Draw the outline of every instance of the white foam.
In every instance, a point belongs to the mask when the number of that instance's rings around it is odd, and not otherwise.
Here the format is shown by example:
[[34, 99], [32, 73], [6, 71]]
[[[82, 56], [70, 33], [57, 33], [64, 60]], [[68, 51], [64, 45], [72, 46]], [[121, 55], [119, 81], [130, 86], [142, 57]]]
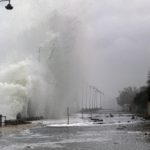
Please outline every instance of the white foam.
[[54, 142], [40, 142], [42, 143], [39, 142], [37, 143], [27, 143], [29, 144], [22, 143], [18, 144], [20, 143], [15, 144], [11, 144], [8, 146], [0, 147], [1, 150], [16, 150], [26, 149], [30, 148], [28, 149], [43, 148], [60, 148], [64, 147]]

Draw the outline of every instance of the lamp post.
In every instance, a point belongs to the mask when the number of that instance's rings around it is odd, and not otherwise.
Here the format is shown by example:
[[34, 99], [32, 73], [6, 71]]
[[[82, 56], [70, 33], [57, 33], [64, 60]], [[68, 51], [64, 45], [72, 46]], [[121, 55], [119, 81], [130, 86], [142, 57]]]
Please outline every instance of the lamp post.
[[99, 106], [101, 110], [101, 95], [103, 95], [105, 94], [98, 89], [95, 90], [100, 94], [100, 97]]
[[8, 1], [8, 4], [4, 7], [8, 10], [12, 10], [13, 8], [13, 7], [10, 2], [10, 0], [0, 0], [0, 2], [3, 2]]

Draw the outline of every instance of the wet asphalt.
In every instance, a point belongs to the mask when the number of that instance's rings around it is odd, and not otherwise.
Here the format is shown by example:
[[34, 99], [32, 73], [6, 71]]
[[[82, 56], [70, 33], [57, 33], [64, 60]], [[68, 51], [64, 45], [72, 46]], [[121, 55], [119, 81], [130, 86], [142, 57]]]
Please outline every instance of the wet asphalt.
[[[19, 132], [6, 135], [1, 135], [0, 140], [0, 150], [58, 150], [150, 150], [150, 129], [144, 130], [145, 126], [149, 126], [149, 122], [141, 121], [141, 118], [139, 118], [133, 123], [130, 116], [125, 114], [121, 116], [115, 113], [115, 116], [111, 118], [105, 115], [101, 116], [94, 116], [97, 117], [103, 118], [103, 122], [101, 125], [97, 122], [93, 122], [86, 116], [82, 122], [86, 121], [86, 124], [77, 124], [79, 125], [74, 124], [70, 126], [64, 125], [61, 126], [61, 124], [56, 126], [49, 120], [45, 121], [48, 123], [43, 122], [39, 123], [36, 127]], [[119, 117], [121, 119], [118, 121]], [[80, 120], [77, 121], [80, 122]]]

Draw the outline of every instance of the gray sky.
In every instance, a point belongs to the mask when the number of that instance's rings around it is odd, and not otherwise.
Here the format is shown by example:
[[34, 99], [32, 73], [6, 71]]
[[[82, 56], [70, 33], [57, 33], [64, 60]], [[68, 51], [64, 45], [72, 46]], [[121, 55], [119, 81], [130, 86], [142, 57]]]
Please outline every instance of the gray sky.
[[[90, 76], [90, 80], [102, 90], [103, 90], [106, 95], [108, 99], [116, 96], [118, 91], [128, 86], [136, 86], [138, 87], [146, 84], [148, 70], [150, 69], [150, 47], [149, 43], [150, 35], [150, 9], [149, 11], [150, 3], [148, 0], [134, 0], [130, 1], [116, 0], [109, 1], [107, 0], [97, 1], [95, 0], [90, 7], [94, 7], [92, 12], [89, 8], [89, 15], [90, 17], [88, 26], [91, 33], [92, 39], [94, 39], [95, 51], [94, 49], [90, 50], [92, 55], [88, 56], [88, 67], [91, 66], [91, 69], [88, 68]], [[91, 56], [94, 56], [92, 61]]]
[[[75, 16], [82, 23], [81, 32], [81, 48], [78, 52], [80, 53], [83, 64], [83, 71], [87, 78], [86, 81], [89, 84], [95, 85], [105, 93], [105, 101], [113, 102], [118, 93], [118, 91], [128, 86], [136, 86], [138, 87], [146, 84], [147, 74], [150, 69], [150, 4], [149, 0], [74, 0], [64, 0], [60, 2], [60, 0], [30, 0], [30, 2], [25, 0], [11, 0], [15, 8], [13, 11], [9, 12], [4, 9], [5, 3], [0, 5], [0, 18], [1, 22], [0, 27], [0, 48], [1, 62], [4, 63], [4, 56], [11, 57], [9, 53], [19, 52], [15, 49], [23, 49], [24, 40], [26, 41], [30, 36], [30, 34], [25, 34], [24, 33], [37, 25], [43, 27], [42, 22], [48, 17], [52, 10], [57, 10], [62, 14]], [[39, 46], [37, 40], [31, 47], [35, 49]], [[22, 38], [25, 35], [27, 37]]]

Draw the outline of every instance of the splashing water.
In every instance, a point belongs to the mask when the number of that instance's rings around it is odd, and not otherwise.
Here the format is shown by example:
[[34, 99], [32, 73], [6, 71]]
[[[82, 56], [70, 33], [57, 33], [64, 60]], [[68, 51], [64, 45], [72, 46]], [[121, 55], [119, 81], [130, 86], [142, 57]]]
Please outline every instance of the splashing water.
[[[39, 91], [43, 93], [43, 94], [39, 94], [42, 96], [44, 94], [43, 92], [41, 88], [44, 85], [46, 87], [44, 84], [44, 80], [42, 80], [41, 75], [38, 68], [36, 68], [35, 64], [32, 63], [31, 60], [23, 60], [25, 61], [20, 61], [16, 63], [7, 65], [7, 66], [1, 68], [0, 75], [0, 113], [7, 116], [9, 118], [14, 118], [18, 113], [22, 113], [23, 116], [28, 116], [30, 112], [29, 113], [30, 110], [28, 108], [29, 102], [33, 102], [34, 100], [36, 98], [40, 96], [36, 94]], [[38, 109], [39, 114], [43, 115], [42, 114], [41, 109]], [[40, 107], [43, 109], [45, 108]]]
[[[47, 6], [43, 5], [43, 0], [34, 1], [29, 2], [24, 0], [22, 1], [16, 0], [14, 3], [15, 8], [11, 14], [4, 14], [6, 17], [1, 21], [7, 24], [7, 27], [2, 24], [0, 30], [4, 30], [6, 34], [1, 35], [0, 38], [3, 38], [3, 42], [0, 43], [1, 51], [0, 51], [3, 55], [4, 59], [1, 60], [0, 75], [0, 114], [6, 115], [9, 118], [15, 118], [18, 113], [21, 113], [23, 117], [30, 116], [35, 116], [39, 115], [51, 118], [59, 117], [66, 113], [66, 107], [70, 106], [72, 111], [78, 110], [77, 92], [80, 75], [80, 70], [78, 65], [80, 61], [78, 55], [80, 36], [82, 34], [81, 29], [81, 17], [78, 17], [79, 12], [76, 12], [81, 1], [61, 2], [59, 1], [55, 2], [52, 0], [46, 0], [45, 2]], [[12, 40], [6, 45], [8, 39]], [[66, 3], [70, 6], [67, 10]], [[9, 23], [13, 29], [8, 26]]]

